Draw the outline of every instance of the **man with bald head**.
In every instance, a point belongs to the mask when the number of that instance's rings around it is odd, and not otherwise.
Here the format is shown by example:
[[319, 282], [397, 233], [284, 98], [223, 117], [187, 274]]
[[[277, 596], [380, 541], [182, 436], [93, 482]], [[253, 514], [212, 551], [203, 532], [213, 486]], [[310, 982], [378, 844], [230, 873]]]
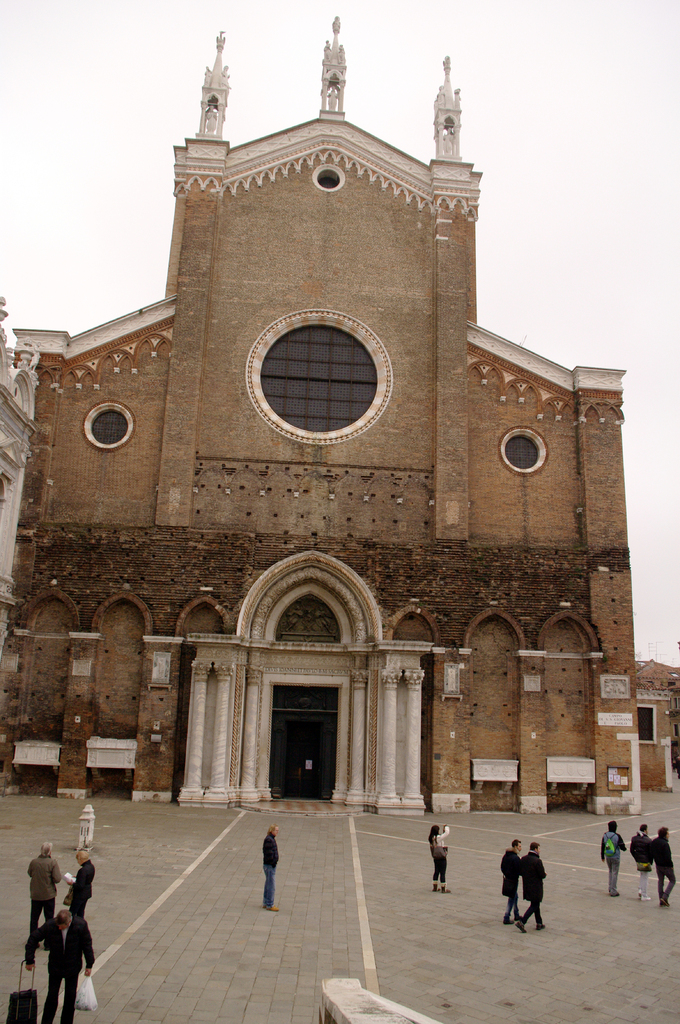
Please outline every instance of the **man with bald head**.
[[61, 981], [65, 983], [64, 1000], [60, 1024], [73, 1024], [78, 979], [84, 954], [86, 965], [85, 975], [89, 977], [95, 959], [93, 952], [91, 935], [86, 921], [79, 917], [72, 918], [70, 911], [62, 908], [56, 917], [31, 933], [26, 944], [25, 957], [27, 971], [33, 971], [36, 951], [40, 942], [44, 942], [45, 948], [49, 953], [48, 966], [49, 985], [42, 1018], [42, 1024], [52, 1024], [57, 1008]]

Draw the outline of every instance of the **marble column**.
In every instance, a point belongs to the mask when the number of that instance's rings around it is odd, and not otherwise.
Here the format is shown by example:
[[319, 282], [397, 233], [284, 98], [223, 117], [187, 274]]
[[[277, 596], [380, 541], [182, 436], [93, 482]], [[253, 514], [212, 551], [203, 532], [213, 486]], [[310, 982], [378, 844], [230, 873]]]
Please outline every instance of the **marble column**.
[[258, 709], [260, 689], [263, 674], [261, 669], [248, 667], [246, 671], [246, 692], [242, 760], [242, 771], [240, 796], [242, 801], [253, 802], [259, 800], [259, 793], [255, 786], [257, 762], [257, 743]]
[[184, 800], [194, 800], [203, 797], [202, 774], [207, 685], [208, 676], [211, 668], [211, 662], [195, 660], [192, 665], [191, 712], [185, 775], [185, 784], [181, 791], [178, 799], [180, 803]]
[[346, 804], [363, 804], [365, 797], [364, 768], [365, 733], [366, 693], [368, 674], [366, 670], [356, 670], [351, 672], [352, 696], [352, 736], [350, 788], [346, 798]]
[[397, 687], [401, 674], [401, 670], [383, 670], [382, 676], [383, 686], [382, 745], [382, 768], [380, 789], [379, 806], [394, 804], [399, 804], [400, 800], [396, 793], [396, 749], [397, 727]]
[[420, 788], [421, 709], [421, 691], [424, 674], [423, 669], [412, 669], [404, 671], [407, 688], [406, 745], [406, 764], [404, 798], [404, 803], [408, 803], [416, 806], [423, 807], [424, 803]]
[[213, 736], [213, 751], [210, 786], [205, 796], [207, 800], [217, 800], [224, 802], [227, 796], [225, 782], [227, 762], [227, 748], [229, 717], [230, 685], [233, 670], [232, 666], [220, 664], [215, 666], [215, 670], [217, 678], [217, 690]]

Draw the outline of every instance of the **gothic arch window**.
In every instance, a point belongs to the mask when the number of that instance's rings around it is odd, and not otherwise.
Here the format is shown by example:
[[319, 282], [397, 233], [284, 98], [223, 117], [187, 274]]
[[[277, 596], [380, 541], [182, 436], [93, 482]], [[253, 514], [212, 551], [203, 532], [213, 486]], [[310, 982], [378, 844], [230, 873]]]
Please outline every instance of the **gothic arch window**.
[[332, 610], [320, 599], [313, 595], [305, 595], [292, 603], [283, 613], [277, 625], [276, 640], [291, 642], [340, 643], [340, 627]]

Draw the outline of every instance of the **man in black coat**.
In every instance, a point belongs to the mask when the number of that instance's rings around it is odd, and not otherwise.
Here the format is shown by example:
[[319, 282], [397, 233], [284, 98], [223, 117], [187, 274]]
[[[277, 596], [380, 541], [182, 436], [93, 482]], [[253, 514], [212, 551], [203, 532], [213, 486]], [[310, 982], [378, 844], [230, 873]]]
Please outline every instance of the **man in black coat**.
[[69, 910], [63, 909], [56, 916], [41, 927], [32, 932], [26, 944], [25, 957], [27, 970], [32, 972], [35, 961], [35, 951], [42, 940], [49, 952], [48, 967], [49, 984], [41, 1024], [52, 1024], [57, 1008], [62, 978], [65, 983], [64, 1000], [60, 1024], [73, 1024], [78, 977], [82, 966], [83, 954], [86, 962], [85, 976], [89, 976], [95, 959], [93, 952], [91, 936], [86, 921], [79, 917], [73, 919]]
[[536, 925], [536, 931], [546, 928], [541, 919], [540, 906], [543, 896], [543, 879], [547, 876], [540, 857], [540, 844], [536, 842], [531, 842], [529, 854], [521, 859], [521, 871], [523, 882], [523, 898], [530, 901], [530, 906], [521, 918], [514, 923], [521, 932], [526, 932], [525, 924], [531, 915], [535, 915]]
[[519, 920], [518, 899], [518, 884], [521, 873], [521, 861], [519, 855], [521, 851], [521, 840], [514, 839], [510, 848], [506, 849], [501, 862], [501, 870], [503, 877], [502, 894], [509, 897], [503, 919], [503, 924], [507, 925], [511, 923], [510, 916], [512, 912], [515, 921]]
[[[667, 827], [661, 827], [658, 831], [658, 835], [652, 842], [650, 846], [650, 853], [656, 866], [658, 881], [658, 890], [660, 907], [669, 907], [669, 897], [676, 881], [674, 872], [670, 846], [667, 838], [669, 831]], [[669, 879], [664, 892], [664, 878]]]

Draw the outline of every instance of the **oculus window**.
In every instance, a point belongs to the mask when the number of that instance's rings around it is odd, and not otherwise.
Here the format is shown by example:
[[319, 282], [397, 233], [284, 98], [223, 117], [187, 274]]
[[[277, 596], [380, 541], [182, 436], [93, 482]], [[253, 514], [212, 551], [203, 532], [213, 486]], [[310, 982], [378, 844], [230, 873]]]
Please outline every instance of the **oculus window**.
[[251, 349], [246, 368], [248, 390], [255, 408], [271, 427], [292, 438], [311, 444], [330, 444], [346, 440], [364, 431], [379, 418], [389, 402], [392, 386], [392, 368], [386, 349], [374, 333], [364, 324], [348, 315], [326, 310], [306, 310], [281, 318], [266, 329]]
[[515, 471], [524, 474], [531, 473], [541, 468], [547, 458], [547, 449], [544, 441], [535, 431], [525, 428], [519, 428], [511, 431], [503, 437], [500, 447], [501, 456], [506, 466]]
[[108, 403], [96, 407], [89, 412], [84, 423], [84, 432], [91, 444], [101, 449], [114, 449], [122, 446], [131, 438], [134, 428], [134, 420], [130, 410], [117, 403]]

